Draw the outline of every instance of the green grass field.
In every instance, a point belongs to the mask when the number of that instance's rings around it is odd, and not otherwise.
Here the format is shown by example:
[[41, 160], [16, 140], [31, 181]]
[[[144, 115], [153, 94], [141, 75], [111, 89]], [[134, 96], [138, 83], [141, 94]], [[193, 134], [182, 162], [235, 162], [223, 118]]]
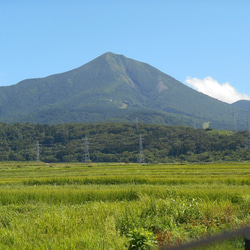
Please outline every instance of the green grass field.
[[[173, 246], [228, 230], [234, 230], [250, 224], [250, 163], [240, 163], [173, 165], [105, 164], [49, 164], [33, 162], [1, 162], [0, 167], [0, 249], [140, 249], [156, 249], [163, 246]], [[240, 237], [206, 248], [210, 249], [244, 249], [244, 239]]]

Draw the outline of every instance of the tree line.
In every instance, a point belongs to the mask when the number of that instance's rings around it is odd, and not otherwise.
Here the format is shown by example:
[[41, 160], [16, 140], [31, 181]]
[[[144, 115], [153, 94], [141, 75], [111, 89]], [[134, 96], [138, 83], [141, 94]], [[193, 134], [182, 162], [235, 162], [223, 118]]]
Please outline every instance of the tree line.
[[138, 128], [135, 124], [119, 123], [109, 123], [87, 124], [80, 123], [51, 125], [45, 124], [32, 124], [28, 123], [22, 124], [18, 123], [12, 124], [0, 123], [0, 161], [36, 161], [39, 154], [39, 160], [46, 162], [83, 162], [86, 149], [86, 135], [87, 139], [89, 157], [92, 162], [137, 162], [139, 151], [139, 139], [141, 134], [141, 140], [145, 162], [150, 163], [154, 163], [161, 162], [165, 163], [178, 162], [202, 162], [225, 161], [244, 161], [250, 159], [249, 140], [249, 131], [237, 131], [237, 132], [208, 129], [195, 129], [188, 127], [178, 126], [139, 124]]

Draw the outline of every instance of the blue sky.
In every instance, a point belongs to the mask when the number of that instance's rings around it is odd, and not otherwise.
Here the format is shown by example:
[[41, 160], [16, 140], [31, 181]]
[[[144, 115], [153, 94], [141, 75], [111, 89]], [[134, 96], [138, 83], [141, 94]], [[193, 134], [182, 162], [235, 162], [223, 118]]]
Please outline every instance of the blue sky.
[[0, 86], [14, 85], [23, 79], [43, 77], [53, 74], [67, 71], [80, 66], [108, 51], [123, 55], [136, 60], [148, 63], [185, 84], [207, 94], [224, 101], [231, 102], [241, 99], [250, 99], [250, 71], [249, 67], [250, 57], [250, 0], [211, 0], [207, 1], [193, 0], [129, 0], [125, 1], [111, 0], [102, 1], [58, 0], [0, 0], [0, 28], [1, 32], [0, 49]]

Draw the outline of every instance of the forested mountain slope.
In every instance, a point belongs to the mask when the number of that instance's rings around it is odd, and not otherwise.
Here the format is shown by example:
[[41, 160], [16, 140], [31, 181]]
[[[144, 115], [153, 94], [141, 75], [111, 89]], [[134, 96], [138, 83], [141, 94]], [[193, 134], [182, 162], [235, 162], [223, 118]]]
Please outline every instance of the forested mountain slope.
[[76, 69], [64, 73], [52, 75], [44, 78], [30, 79], [22, 81], [17, 84], [6, 87], [0, 87], [0, 121], [9, 123], [22, 122], [52, 124], [81, 122], [94, 123], [106, 121], [119, 122], [133, 122], [137, 116], [142, 123], [155, 124], [185, 125], [191, 126], [195, 123], [197, 127], [201, 128], [204, 122], [210, 122], [210, 127], [218, 129], [232, 129], [233, 123], [232, 112], [234, 112], [238, 130], [246, 129], [248, 116], [247, 111], [239, 107], [224, 103], [200, 93], [190, 88], [166, 74], [147, 64], [130, 59], [124, 56], [111, 53], [107, 53]]
[[245, 110], [249, 112], [250, 115], [250, 101], [248, 100], [241, 100], [239, 101], [238, 101], [232, 104], [232, 106], [239, 108], [243, 110]]

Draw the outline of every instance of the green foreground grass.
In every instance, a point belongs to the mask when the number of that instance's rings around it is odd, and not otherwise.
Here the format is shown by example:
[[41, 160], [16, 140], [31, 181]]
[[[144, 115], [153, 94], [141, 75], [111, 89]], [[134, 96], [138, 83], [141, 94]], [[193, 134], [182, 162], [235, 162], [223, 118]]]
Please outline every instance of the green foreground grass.
[[[228, 230], [234, 230], [250, 224], [250, 163], [178, 165], [98, 164], [50, 164], [23, 162], [1, 162], [0, 167], [0, 249], [140, 249], [146, 249], [173, 246]], [[206, 248], [221, 249], [244, 249], [244, 239], [240, 237]]]

